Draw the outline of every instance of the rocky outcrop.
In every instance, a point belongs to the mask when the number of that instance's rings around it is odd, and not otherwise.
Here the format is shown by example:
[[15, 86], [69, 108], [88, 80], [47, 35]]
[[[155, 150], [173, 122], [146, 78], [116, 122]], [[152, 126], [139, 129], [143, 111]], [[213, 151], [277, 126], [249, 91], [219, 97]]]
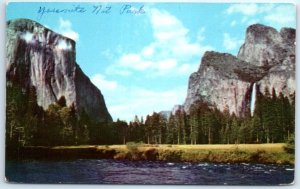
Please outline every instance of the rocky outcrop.
[[251, 88], [253, 83], [262, 78], [266, 74], [264, 70], [256, 66], [252, 65], [240, 60], [232, 55], [224, 53], [210, 52], [206, 52], [203, 57], [199, 70], [191, 75], [189, 80], [188, 93], [184, 106], [186, 112], [188, 112], [191, 105], [197, 101], [202, 101], [207, 102], [209, 105], [217, 107], [220, 111], [228, 107], [231, 113], [235, 113], [239, 116], [245, 112], [250, 101], [249, 97]]
[[252, 64], [260, 66], [269, 67], [268, 74], [258, 82], [262, 93], [266, 87], [270, 89], [274, 88], [277, 93], [282, 92], [286, 96], [288, 96], [295, 91], [295, 44], [296, 30], [291, 28], [282, 28], [279, 33], [274, 29], [270, 27], [265, 26], [258, 24], [256, 24], [251, 26], [247, 29], [245, 42], [242, 46], [237, 56], [239, 59], [244, 60]]
[[273, 28], [266, 26], [258, 24], [253, 25], [249, 26], [246, 32], [246, 36], [245, 43], [241, 47], [237, 56], [240, 59], [250, 63], [259, 66], [273, 66], [278, 64], [282, 64], [283, 61], [291, 56], [295, 56], [295, 30], [290, 28], [282, 28], [280, 32], [279, 32]]
[[290, 28], [283, 28], [279, 33], [273, 28], [257, 24], [249, 26], [246, 33], [245, 43], [241, 47], [237, 57], [226, 53], [210, 52], [206, 52], [203, 56], [199, 70], [190, 76], [187, 96], [184, 105], [185, 112], [189, 112], [191, 105], [197, 101], [204, 101], [222, 111], [227, 107], [231, 113], [234, 113], [239, 116], [244, 116], [249, 110], [250, 106], [252, 87], [255, 82], [262, 93], [266, 87], [270, 90], [274, 88], [277, 94], [281, 92], [287, 97], [295, 91], [295, 30]]
[[67, 106], [74, 105], [78, 113], [84, 110], [91, 118], [100, 121], [113, 121], [106, 107], [104, 99], [99, 89], [94, 86], [86, 75], [82, 71], [76, 61], [75, 42], [72, 40], [54, 32], [34, 21], [25, 19], [19, 19], [7, 22], [6, 37], [6, 75], [8, 84], [17, 85], [25, 89], [32, 86], [36, 88], [37, 98], [38, 104], [46, 110], [50, 104], [54, 103], [63, 96], [65, 97]]

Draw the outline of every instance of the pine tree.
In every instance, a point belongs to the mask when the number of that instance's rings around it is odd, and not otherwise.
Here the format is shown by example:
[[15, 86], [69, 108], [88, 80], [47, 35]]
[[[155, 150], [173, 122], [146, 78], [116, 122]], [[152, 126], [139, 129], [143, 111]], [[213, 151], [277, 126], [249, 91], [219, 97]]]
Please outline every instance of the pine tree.
[[66, 107], [62, 107], [59, 111], [59, 115], [63, 125], [62, 126], [61, 130], [60, 128], [60, 133], [63, 145], [71, 145], [75, 143], [74, 136], [74, 131], [75, 125], [73, 118], [74, 120], [73, 114], [72, 116], [72, 111], [70, 108]]
[[231, 131], [230, 134], [231, 132], [230, 137], [230, 143], [237, 144], [238, 144], [240, 143], [239, 138], [240, 140], [238, 133], [239, 135], [238, 131], [239, 133], [239, 126], [240, 128], [238, 121], [238, 119], [235, 114], [233, 114], [231, 119], [232, 119]]
[[230, 133], [231, 127], [230, 129], [231, 123], [230, 114], [228, 105], [226, 105], [223, 111], [223, 119], [221, 121], [223, 124], [220, 134], [220, 143], [227, 144], [231, 143], [230, 142]]
[[196, 108], [198, 107], [194, 104], [193, 103], [190, 109], [189, 126], [190, 124], [190, 136], [191, 144], [197, 144], [198, 140], [198, 135], [199, 135], [198, 131], [199, 123], [200, 122], [198, 112], [200, 111]]
[[171, 115], [167, 124], [167, 130], [166, 128], [167, 134], [167, 142], [165, 143], [170, 144], [175, 144], [176, 142], [176, 138], [177, 138], [176, 136], [177, 132], [175, 126], [175, 116], [171, 114]]

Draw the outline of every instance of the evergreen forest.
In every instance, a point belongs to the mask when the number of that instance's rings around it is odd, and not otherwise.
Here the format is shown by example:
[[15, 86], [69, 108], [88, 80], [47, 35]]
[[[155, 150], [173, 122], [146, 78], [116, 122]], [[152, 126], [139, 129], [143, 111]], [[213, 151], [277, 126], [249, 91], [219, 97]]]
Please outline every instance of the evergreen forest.
[[76, 145], [98, 145], [125, 144], [129, 142], [141, 142], [147, 144], [228, 144], [255, 143], [278, 143], [285, 142], [294, 135], [295, 129], [295, 92], [290, 97], [286, 97], [280, 92], [277, 96], [274, 89], [265, 88], [263, 93], [261, 93], [257, 84], [255, 108], [253, 115], [249, 113], [242, 117], [238, 117], [234, 114], [230, 114], [226, 106], [223, 112], [204, 102], [199, 101], [191, 106], [189, 114], [180, 109], [173, 114], [167, 117], [159, 113], [154, 112], [144, 118], [135, 116], [134, 120], [128, 123], [119, 119], [114, 122], [96, 122], [84, 112], [76, 113], [74, 105], [66, 107], [66, 99], [62, 96], [55, 104], [51, 104], [46, 111], [37, 104], [37, 96], [34, 86], [27, 89], [7, 84], [6, 131], [6, 146], [9, 151], [13, 151], [22, 146], [45, 146]]

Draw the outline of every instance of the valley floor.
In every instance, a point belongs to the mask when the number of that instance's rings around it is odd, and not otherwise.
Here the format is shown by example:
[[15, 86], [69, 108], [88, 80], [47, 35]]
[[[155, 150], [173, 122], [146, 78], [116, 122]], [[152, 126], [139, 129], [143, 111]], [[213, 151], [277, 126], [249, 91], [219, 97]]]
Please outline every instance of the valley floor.
[[135, 161], [139, 160], [158, 161], [176, 161], [199, 162], [231, 163], [255, 163], [278, 164], [294, 164], [294, 154], [286, 153], [284, 149], [285, 144], [281, 143], [273, 144], [233, 144], [197, 145], [151, 145], [135, 143], [128, 143], [125, 145], [94, 145], [72, 146], [42, 147], [25, 147], [19, 150], [18, 159], [36, 158], [41, 159], [72, 159], [83, 158], [104, 159], [127, 160], [131, 160]]

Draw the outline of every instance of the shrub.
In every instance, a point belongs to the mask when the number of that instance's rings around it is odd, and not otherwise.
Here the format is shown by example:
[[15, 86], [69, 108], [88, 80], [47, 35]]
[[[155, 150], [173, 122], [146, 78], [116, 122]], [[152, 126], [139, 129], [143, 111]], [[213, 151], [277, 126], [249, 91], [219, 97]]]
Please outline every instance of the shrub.
[[255, 152], [251, 153], [250, 158], [251, 161], [255, 162], [259, 162], [264, 158], [265, 158], [266, 151], [264, 150], [258, 150]]
[[159, 156], [159, 160], [164, 161], [179, 161], [181, 160], [182, 152], [181, 150], [162, 150], [164, 151], [160, 151]]
[[129, 151], [130, 152], [137, 152], [138, 151], [138, 147], [142, 144], [138, 143], [132, 142], [128, 142], [126, 143], [126, 147]]
[[147, 160], [154, 161], [158, 159], [158, 155], [159, 155], [157, 150], [154, 148], [149, 148], [151, 149], [147, 149], [143, 154], [143, 159]]

